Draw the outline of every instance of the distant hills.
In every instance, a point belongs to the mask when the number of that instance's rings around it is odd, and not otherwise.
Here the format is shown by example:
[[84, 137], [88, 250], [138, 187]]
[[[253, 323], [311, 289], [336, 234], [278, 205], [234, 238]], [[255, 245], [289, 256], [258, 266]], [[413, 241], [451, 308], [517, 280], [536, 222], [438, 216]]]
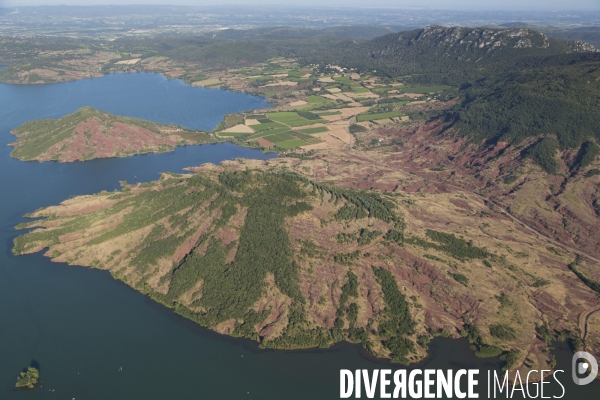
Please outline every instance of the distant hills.
[[[114, 41], [113, 46], [121, 52], [133, 49], [137, 52], [165, 56], [183, 62], [193, 62], [208, 68], [220, 68], [264, 62], [273, 57], [293, 57], [306, 64], [334, 64], [367, 72], [377, 71], [378, 75], [394, 77], [411, 75], [411, 80], [422, 83], [444, 83], [460, 85], [476, 74], [496, 73], [557, 63], [563, 65], [570, 63], [581, 54], [595, 51], [594, 47], [582, 41], [557, 39], [529, 29], [519, 28], [503, 29], [471, 28], [431, 26], [410, 31], [393, 32], [403, 27], [385, 26], [340, 26], [322, 29], [290, 27], [272, 27], [247, 30], [226, 29], [199, 36], [167, 36], [154, 39], [134, 39], [130, 38]], [[547, 59], [556, 55], [564, 58]]]
[[586, 42], [593, 45], [598, 48], [600, 45], [600, 26], [589, 26], [567, 29], [550, 26], [527, 25], [516, 23], [512, 23], [510, 24], [504, 24], [505, 27], [516, 27], [532, 29], [546, 34], [553, 37], [568, 40], [578, 40]]
[[[524, 28], [494, 29], [446, 28], [438, 26], [432, 26], [422, 29], [390, 34], [325, 55], [319, 55], [334, 64], [380, 75], [421, 83], [442, 83], [458, 86], [461, 102], [446, 113], [446, 118], [460, 135], [465, 135], [479, 144], [482, 140], [503, 141], [517, 144], [529, 137], [552, 135], [555, 148], [581, 148], [581, 158], [589, 151], [595, 154], [598, 147], [587, 140], [594, 139], [600, 142], [600, 53], [592, 46], [581, 41], [552, 38], [543, 33]], [[555, 156], [553, 152], [544, 151], [542, 159], [538, 158], [541, 165]]]
[[[578, 147], [591, 138], [599, 139], [600, 114], [597, 69], [600, 64], [600, 53], [591, 45], [582, 41], [557, 39], [531, 29], [514, 27], [500, 29], [432, 26], [421, 29], [388, 33], [370, 40], [365, 39], [394, 29], [394, 27], [344, 26], [321, 29], [290, 27], [274, 27], [245, 30], [228, 29], [197, 36], [174, 35], [154, 38], [123, 38], [106, 44], [88, 43], [90, 51], [99, 54], [138, 54], [142, 61], [162, 56], [173, 62], [171, 69], [197, 68], [202, 71], [216, 71], [265, 63], [276, 56], [296, 59], [301, 65], [320, 64], [328, 74], [338, 72], [327, 68], [333, 65], [381, 76], [397, 82], [430, 85], [444, 84], [456, 87], [461, 100], [452, 110], [446, 111], [444, 117], [460, 132], [474, 140], [488, 140], [518, 142], [527, 137], [539, 135], [556, 135], [559, 147]], [[0, 73], [0, 78], [8, 82], [18, 81], [20, 71], [34, 66], [54, 70], [59, 62], [46, 56], [48, 50], [69, 49], [75, 52], [76, 43], [72, 41], [45, 40], [29, 41], [1, 38], [5, 51], [3, 56], [8, 67]], [[143, 70], [165, 72], [167, 67], [149, 65]], [[37, 53], [28, 57], [32, 65], [21, 65], [23, 54]], [[103, 63], [101, 72], [110, 72], [115, 63]]]
[[226, 29], [213, 32], [209, 34], [215, 38], [236, 40], [253, 38], [276, 39], [318, 36], [335, 36], [356, 39], [361, 39], [370, 40], [387, 34], [409, 29], [411, 27], [395, 26], [382, 26], [354, 25], [352, 26], [337, 26], [320, 29], [314, 28], [292, 27], [287, 26], [277, 27], [259, 28], [246, 30], [236, 29]]
[[[391, 76], [414, 75], [427, 77], [420, 80], [464, 82], [465, 78], [476, 72], [500, 72], [545, 63], [545, 57], [595, 51], [595, 47], [580, 41], [567, 41], [550, 37], [542, 33], [523, 28], [503, 29], [472, 28], [430, 26], [425, 28], [406, 32], [393, 33], [335, 51], [326, 56], [330, 62], [364, 71], [376, 70], [378, 73]], [[311, 58], [316, 61], [316, 57]]]

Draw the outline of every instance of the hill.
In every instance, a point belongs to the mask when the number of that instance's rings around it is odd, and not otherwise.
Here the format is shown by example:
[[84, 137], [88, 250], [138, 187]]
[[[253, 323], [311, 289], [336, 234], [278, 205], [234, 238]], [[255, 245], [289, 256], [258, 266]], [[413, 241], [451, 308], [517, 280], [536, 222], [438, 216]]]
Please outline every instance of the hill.
[[570, 29], [562, 29], [547, 27], [542, 28], [538, 29], [540, 31], [552, 36], [563, 39], [572, 40], [577, 40], [586, 42], [591, 44], [597, 47], [600, 47], [600, 27], [594, 26], [588, 27], [581, 27]]
[[401, 76], [416, 83], [439, 83], [459, 85], [470, 79], [483, 77], [487, 75], [552, 65], [565, 65], [578, 61], [581, 55], [595, 50], [591, 45], [578, 41], [557, 39], [525, 28], [497, 29], [430, 26], [423, 29], [385, 34], [401, 27], [338, 26], [321, 29], [290, 27], [274, 27], [243, 30], [227, 29], [200, 35], [163, 35], [153, 38], [124, 37], [109, 42], [63, 39], [18, 39], [0, 36], [0, 43], [7, 50], [0, 55], [0, 59], [7, 67], [0, 72], [0, 80], [11, 83], [42, 83], [81, 79], [110, 72], [149, 71], [164, 73], [181, 70], [194, 70], [198, 73], [240, 67], [247, 67], [279, 57], [295, 58], [304, 66], [311, 64], [333, 64], [367, 73], [396, 78]]
[[577, 148], [588, 139], [600, 140], [600, 54], [593, 54], [587, 59], [567, 66], [548, 67], [520, 73], [511, 73], [498, 76], [490, 76], [462, 87], [460, 93], [463, 102], [445, 116], [460, 130], [462, 135], [468, 135], [475, 143], [484, 140], [508, 142], [518, 144], [527, 138], [542, 135], [553, 135], [558, 141], [559, 148]]
[[174, 150], [175, 146], [209, 141], [206, 134], [185, 131], [175, 127], [133, 118], [117, 116], [88, 107], [84, 107], [72, 114], [56, 119], [48, 119], [27, 122], [11, 132], [18, 138], [16, 142], [9, 144], [15, 148], [10, 155], [24, 161], [50, 161], [69, 162], [111, 157], [122, 157], [136, 154], [162, 152]]
[[[37, 228], [15, 239], [13, 251], [17, 256], [47, 249], [46, 255], [56, 261], [102, 269], [187, 318], [216, 331], [259, 341], [263, 347], [288, 349], [327, 346], [342, 340], [360, 343], [373, 354], [403, 362], [422, 360], [431, 336], [467, 334], [481, 357], [497, 355], [519, 349], [535, 366], [546, 366], [549, 361], [535, 333], [542, 314], [556, 330], [574, 329], [579, 311], [596, 304], [593, 292], [566, 268], [574, 255], [553, 248], [467, 192], [450, 192], [450, 188], [366, 161], [363, 155], [347, 151], [322, 157], [286, 158], [266, 161], [240, 160], [192, 168], [192, 175], [164, 174], [159, 181], [125, 186], [120, 191], [72, 198], [57, 206], [32, 212], [33, 222], [21, 225], [21, 229]], [[500, 324], [511, 335], [495, 336], [492, 328]], [[581, 260], [578, 268], [588, 274], [588, 264]], [[568, 291], [566, 300], [551, 295]]]
[[[378, 74], [394, 77], [406, 75], [415, 75], [414, 80], [462, 83], [468, 77], [475, 73], [494, 72], [513, 70], [518, 63], [534, 66], [542, 63], [538, 59], [550, 56], [593, 51], [593, 46], [579, 41], [568, 41], [552, 38], [541, 33], [526, 29], [497, 29], [430, 26], [425, 28], [406, 32], [393, 33], [335, 51], [328, 55], [319, 55], [330, 62], [361, 71], [371, 71], [376, 70]], [[312, 61], [319, 62], [315, 56]]]
[[600, 27], [594, 26], [586, 26], [571, 28], [559, 28], [551, 26], [543, 26], [529, 25], [517, 23], [511, 24], [503, 24], [502, 27], [515, 27], [532, 29], [546, 34], [553, 37], [561, 39], [582, 41], [591, 44], [597, 48], [600, 47]]

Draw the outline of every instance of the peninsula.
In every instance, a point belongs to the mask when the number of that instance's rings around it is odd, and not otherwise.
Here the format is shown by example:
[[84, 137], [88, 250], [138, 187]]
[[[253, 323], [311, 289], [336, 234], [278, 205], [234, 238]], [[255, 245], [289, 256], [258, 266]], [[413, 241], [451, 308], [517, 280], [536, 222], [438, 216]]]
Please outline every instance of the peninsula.
[[201, 132], [188, 131], [182, 128], [160, 124], [149, 121], [127, 117], [117, 116], [88, 107], [84, 107], [69, 115], [56, 119], [47, 119], [27, 122], [11, 132], [18, 138], [16, 142], [9, 144], [14, 147], [11, 156], [24, 161], [51, 161], [68, 162], [89, 160], [98, 158], [121, 157], [146, 153], [159, 153], [173, 150], [176, 146], [208, 142], [209, 137]]

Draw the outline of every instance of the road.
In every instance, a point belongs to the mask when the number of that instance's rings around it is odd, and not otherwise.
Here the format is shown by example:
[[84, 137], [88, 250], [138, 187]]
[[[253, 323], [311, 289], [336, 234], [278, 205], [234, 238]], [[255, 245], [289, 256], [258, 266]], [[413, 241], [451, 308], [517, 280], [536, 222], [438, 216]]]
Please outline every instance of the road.
[[584, 340], [585, 340], [587, 333], [587, 328], [589, 317], [596, 312], [600, 311], [600, 306], [596, 306], [595, 308], [592, 308], [585, 311], [580, 314], [579, 320], [579, 324], [581, 335], [582, 342]]

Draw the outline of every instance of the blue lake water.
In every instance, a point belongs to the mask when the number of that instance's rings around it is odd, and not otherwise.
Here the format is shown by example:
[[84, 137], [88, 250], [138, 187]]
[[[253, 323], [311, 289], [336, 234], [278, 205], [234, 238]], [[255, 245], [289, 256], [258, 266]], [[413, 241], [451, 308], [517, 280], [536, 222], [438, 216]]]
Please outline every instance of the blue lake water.
[[[219, 335], [185, 320], [114, 279], [106, 272], [51, 262], [41, 254], [15, 257], [10, 253], [15, 225], [24, 221], [23, 215], [40, 207], [55, 204], [71, 196], [115, 189], [120, 180], [145, 181], [155, 179], [161, 171], [181, 172], [184, 167], [242, 157], [267, 158], [262, 152], [225, 144], [178, 148], [175, 152], [68, 164], [23, 162], [10, 158], [7, 144], [15, 140], [9, 131], [27, 120], [63, 116], [83, 106], [91, 106], [108, 112], [201, 129], [212, 129], [226, 113], [264, 107], [268, 104], [261, 98], [225, 91], [193, 88], [179, 81], [152, 74], [123, 74], [75, 82], [37, 86], [0, 85], [0, 399], [97, 399], [101, 400], [206, 399], [339, 399], [339, 369], [394, 368], [389, 362], [371, 359], [357, 346], [338, 344], [331, 349], [292, 352], [259, 350], [255, 343]], [[436, 339], [431, 345], [432, 357], [420, 364], [419, 368], [499, 368], [498, 360], [476, 359], [465, 340]], [[17, 373], [33, 361], [41, 368], [41, 386], [32, 391], [14, 390]], [[598, 392], [598, 385], [581, 388], [567, 386], [569, 398], [592, 399]], [[558, 354], [559, 366], [570, 372], [568, 349], [560, 348]]]
[[169, 80], [159, 74], [137, 73], [135, 74], [112, 74], [104, 77], [65, 83], [41, 85], [10, 85], [2, 84], [0, 95], [2, 126], [16, 126], [30, 119], [54, 118], [71, 113], [84, 106], [88, 106], [119, 115], [124, 115], [152, 120], [157, 122], [177, 124], [191, 129], [212, 129], [219, 123], [226, 112], [236, 112], [264, 107], [269, 104], [262, 98], [223, 90], [192, 87], [179, 80]]

